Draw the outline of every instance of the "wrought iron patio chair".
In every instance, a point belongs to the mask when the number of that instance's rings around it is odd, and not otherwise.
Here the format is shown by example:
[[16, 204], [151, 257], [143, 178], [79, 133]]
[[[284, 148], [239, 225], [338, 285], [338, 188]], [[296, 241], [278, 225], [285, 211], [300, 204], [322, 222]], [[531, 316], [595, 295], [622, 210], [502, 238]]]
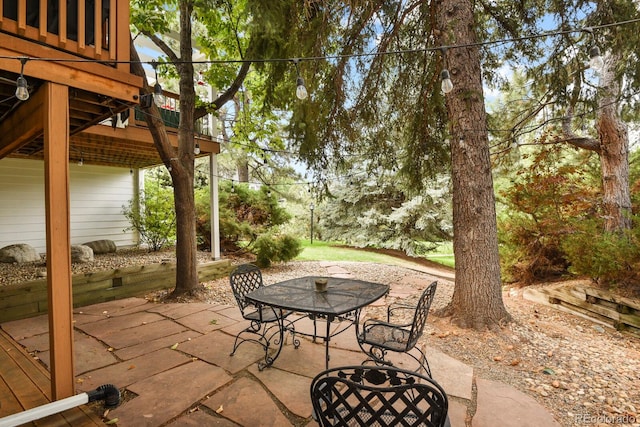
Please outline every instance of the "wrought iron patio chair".
[[448, 419], [448, 399], [443, 389], [434, 380], [419, 373], [388, 366], [365, 365], [332, 368], [319, 373], [312, 381], [310, 388], [314, 419], [322, 426], [413, 426], [442, 427], [450, 425]]
[[[236, 335], [233, 348], [229, 355], [233, 356], [240, 345], [245, 342], [253, 342], [261, 345], [265, 352], [265, 362], [258, 365], [260, 369], [270, 365], [277, 356], [269, 356], [269, 349], [272, 341], [275, 337], [274, 344], [279, 344], [278, 340], [284, 339], [285, 332], [291, 332], [293, 339], [294, 347], [298, 348], [300, 342], [295, 336], [295, 329], [292, 323], [285, 320], [292, 312], [283, 310], [268, 306], [257, 307], [245, 298], [247, 294], [263, 286], [261, 270], [255, 264], [241, 264], [230, 273], [230, 284], [238, 306], [244, 319], [250, 321], [250, 325]], [[248, 338], [242, 337], [248, 335]]]
[[[400, 303], [392, 303], [387, 308], [387, 320], [368, 319], [361, 325], [356, 321], [358, 343], [361, 348], [368, 356], [367, 361], [372, 361], [379, 365], [394, 365], [386, 357], [388, 352], [405, 353], [414, 359], [419, 364], [417, 372], [423, 368], [428, 376], [432, 376], [425, 353], [416, 345], [423, 332], [430, 307], [434, 297], [438, 282], [432, 282], [423, 292], [416, 306]], [[409, 323], [392, 323], [391, 318], [402, 310], [413, 310], [413, 320]], [[415, 350], [421, 357], [411, 353]]]

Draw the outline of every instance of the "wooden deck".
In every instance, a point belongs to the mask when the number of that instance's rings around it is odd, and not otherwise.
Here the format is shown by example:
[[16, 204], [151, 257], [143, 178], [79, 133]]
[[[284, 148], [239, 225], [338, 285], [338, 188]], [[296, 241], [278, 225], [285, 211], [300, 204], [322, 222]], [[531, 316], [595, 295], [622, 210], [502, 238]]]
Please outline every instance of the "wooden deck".
[[[38, 361], [33, 359], [21, 346], [0, 328], [0, 418], [40, 406], [50, 402], [51, 386], [49, 373]], [[104, 426], [103, 421], [88, 408], [83, 405], [36, 421], [28, 425], [45, 427], [54, 426], [58, 427], [67, 426]]]

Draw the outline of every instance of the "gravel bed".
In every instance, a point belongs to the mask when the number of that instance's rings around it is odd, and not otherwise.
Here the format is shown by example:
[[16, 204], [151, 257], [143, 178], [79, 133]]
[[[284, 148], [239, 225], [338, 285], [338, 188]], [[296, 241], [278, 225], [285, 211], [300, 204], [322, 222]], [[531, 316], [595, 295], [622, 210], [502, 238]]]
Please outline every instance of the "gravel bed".
[[[427, 345], [435, 347], [473, 367], [475, 376], [507, 383], [530, 395], [551, 411], [562, 426], [571, 427], [589, 425], [640, 425], [640, 339], [616, 331], [580, 317], [522, 299], [522, 291], [515, 289], [505, 293], [504, 302], [514, 321], [502, 327], [501, 333], [481, 332], [457, 328], [446, 319], [430, 315], [426, 331], [422, 339]], [[366, 263], [340, 262], [335, 264], [349, 271], [353, 277], [405, 288], [414, 286], [416, 293], [407, 300], [416, 300], [424, 286], [434, 280], [438, 280], [438, 288], [432, 308], [433, 312], [450, 302], [454, 283], [421, 272], [402, 267]], [[94, 271], [138, 264], [174, 259], [172, 251], [148, 253], [137, 250], [128, 250], [105, 256], [96, 256], [96, 261], [90, 265], [73, 265], [73, 272]], [[290, 262], [263, 269], [263, 279], [266, 284], [306, 275], [326, 275], [327, 263], [315, 262]], [[204, 283], [204, 289], [194, 298], [182, 298], [183, 301], [197, 300], [213, 303], [235, 304], [227, 277]], [[0, 263], [0, 285], [38, 278], [38, 269], [44, 269], [44, 264], [21, 266]], [[168, 292], [156, 292], [146, 297], [155, 300], [163, 300]], [[367, 316], [383, 316], [384, 308], [368, 310]], [[209, 253], [201, 253], [198, 258], [202, 262], [209, 260]], [[238, 259], [231, 261], [236, 264], [246, 261]]]

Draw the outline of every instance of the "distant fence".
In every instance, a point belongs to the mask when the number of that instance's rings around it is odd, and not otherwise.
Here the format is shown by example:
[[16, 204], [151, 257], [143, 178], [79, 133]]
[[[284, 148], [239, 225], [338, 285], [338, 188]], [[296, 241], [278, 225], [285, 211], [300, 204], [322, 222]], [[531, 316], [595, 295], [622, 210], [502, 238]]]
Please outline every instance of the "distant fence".
[[[95, 272], [77, 274], [72, 276], [73, 290], [73, 301], [74, 307], [78, 307], [140, 295], [157, 290], [175, 287], [176, 262], [163, 263], [135, 266]], [[0, 287], [0, 322], [25, 318], [42, 314], [48, 312], [47, 283], [46, 278], [33, 281]], [[197, 264], [199, 282], [203, 282], [226, 276], [230, 273], [232, 267], [229, 260], [220, 260]]]

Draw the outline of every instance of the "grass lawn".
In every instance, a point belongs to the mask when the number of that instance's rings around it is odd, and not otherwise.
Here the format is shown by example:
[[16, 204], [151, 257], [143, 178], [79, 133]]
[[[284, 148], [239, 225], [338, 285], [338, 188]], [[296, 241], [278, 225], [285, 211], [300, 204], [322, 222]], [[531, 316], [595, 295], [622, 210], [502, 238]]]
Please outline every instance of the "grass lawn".
[[[356, 248], [351, 248], [345, 247], [338, 243], [332, 242], [314, 241], [312, 245], [309, 240], [302, 240], [303, 250], [296, 260], [311, 261], [318, 261], [320, 260], [333, 261], [369, 262], [398, 265], [398, 258], [392, 256]], [[425, 258], [431, 261], [450, 267], [454, 266], [453, 254], [436, 254], [433, 256], [429, 256]]]

